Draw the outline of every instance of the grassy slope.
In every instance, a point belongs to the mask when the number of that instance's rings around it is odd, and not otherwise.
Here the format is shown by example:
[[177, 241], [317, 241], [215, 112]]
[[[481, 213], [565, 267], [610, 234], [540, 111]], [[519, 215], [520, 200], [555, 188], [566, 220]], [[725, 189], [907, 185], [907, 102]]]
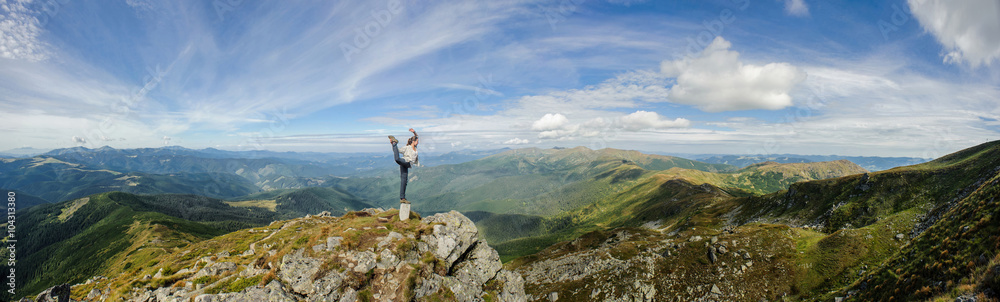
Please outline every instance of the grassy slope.
[[[816, 226], [816, 229], [796, 229], [800, 269], [803, 275], [798, 285], [802, 291], [795, 298], [803, 300], [831, 300], [836, 296], [844, 296], [851, 292], [861, 293], [856, 301], [888, 300], [922, 300], [946, 293], [953, 301], [953, 292], [963, 292], [959, 286], [964, 277], [967, 292], [977, 285], [977, 274], [982, 275], [994, 253], [986, 252], [998, 248], [997, 227], [989, 228], [992, 210], [980, 194], [989, 194], [990, 180], [995, 182], [1000, 166], [1000, 142], [992, 142], [960, 151], [927, 163], [872, 173], [795, 184], [786, 190], [763, 196], [738, 199], [737, 221], [775, 221]], [[943, 241], [954, 234], [961, 234], [972, 238], [951, 246], [951, 251], [942, 253], [952, 241]], [[961, 230], [961, 226], [979, 224], [978, 232]]]
[[1000, 293], [1000, 253], [1000, 219], [997, 214], [1000, 203], [1000, 165], [996, 165], [992, 179], [983, 182], [968, 196], [957, 202], [941, 215], [939, 220], [901, 249], [875, 270], [851, 286], [852, 290], [859, 290], [856, 300], [861, 301], [876, 299], [885, 300], [908, 300], [938, 298], [953, 298], [958, 294], [989, 289], [995, 293]]
[[50, 203], [50, 201], [44, 199], [30, 194], [19, 190], [12, 190], [4, 189], [0, 188], [0, 194], [4, 194], [5, 198], [9, 193], [13, 192], [15, 196], [16, 206], [17, 210], [24, 210], [33, 206]]
[[323, 211], [328, 211], [335, 215], [342, 215], [348, 212], [374, 207], [364, 200], [354, 195], [335, 188], [316, 187], [297, 189], [281, 189], [268, 191], [235, 198], [226, 203], [234, 206], [255, 207], [267, 209], [279, 213], [282, 219], [286, 219], [303, 216], [307, 214], [317, 214]]
[[796, 224], [808, 224], [821, 226], [828, 232], [847, 227], [862, 227], [899, 212], [914, 209], [926, 210], [959, 200], [977, 188], [984, 177], [992, 175], [994, 167], [1000, 166], [1000, 142], [993, 142], [961, 151], [924, 164], [897, 168], [878, 172], [793, 184], [786, 190], [763, 196], [747, 198], [741, 201], [743, 207], [736, 219], [743, 221], [749, 221], [762, 218], [779, 220]]
[[484, 237], [492, 242], [505, 261], [536, 252], [553, 243], [574, 238], [589, 231], [626, 226], [634, 227], [650, 221], [659, 221], [663, 225], [676, 225], [685, 223], [704, 208], [731, 199], [735, 195], [751, 194], [746, 190], [760, 190], [769, 186], [740, 187], [739, 182], [747, 179], [754, 184], [765, 177], [777, 184], [785, 184], [797, 180], [844, 175], [865, 171], [859, 167], [848, 162], [813, 163], [805, 164], [769, 164], [750, 167], [734, 173], [717, 173], [677, 168], [661, 171], [647, 171], [633, 165], [616, 161], [607, 161], [591, 167], [590, 171], [599, 171], [592, 179], [578, 182], [579, 187], [572, 186], [565, 191], [556, 191], [554, 195], [584, 200], [583, 204], [564, 203], [573, 206], [559, 213], [545, 218], [520, 215], [491, 215], [477, 223]]
[[19, 273], [19, 295], [38, 292], [45, 288], [62, 283], [78, 283], [95, 275], [109, 276], [129, 272], [133, 265], [144, 266], [176, 248], [242, 228], [265, 224], [273, 219], [273, 213], [243, 208], [230, 208], [221, 201], [198, 196], [173, 195], [155, 196], [140, 196], [117, 192], [94, 195], [83, 199], [34, 207], [18, 216], [19, 230], [31, 230], [18, 233]]
[[[782, 239], [795, 243], [789, 259], [797, 268], [786, 292], [792, 300], [825, 301], [852, 293], [853, 301], [934, 299], [951, 301], [958, 295], [990, 290], [1000, 292], [1000, 221], [995, 216], [1000, 189], [1000, 142], [992, 142], [957, 152], [928, 163], [883, 171], [793, 184], [790, 189], [763, 196], [728, 198], [718, 197], [686, 211], [670, 207], [665, 195], [643, 194], [641, 189], [658, 181], [636, 186], [637, 194], [665, 210], [660, 213], [681, 213], [675, 221], [663, 221], [664, 231], [674, 231], [680, 239], [696, 235], [715, 235], [726, 222], [744, 223], [756, 221], [772, 221], [797, 225], [812, 225], [818, 228], [788, 228]], [[669, 176], [665, 173], [654, 176], [676, 182], [697, 183], [728, 182], [726, 178], [707, 173], [691, 173]], [[636, 217], [632, 223], [618, 224], [610, 223], [605, 226], [629, 226], [659, 215], [648, 205], [632, 205], [637, 211], [619, 211], [622, 217]], [[560, 256], [556, 252], [568, 243], [560, 243], [543, 252], [511, 261], [508, 266], [516, 267]], [[579, 284], [557, 284], [564, 289], [547, 287], [528, 290], [537, 294], [560, 291], [560, 299], [588, 285], [584, 282]], [[750, 223], [736, 229], [738, 235], [742, 230], [759, 224]], [[635, 213], [651, 213], [647, 217], [633, 216]], [[786, 282], [779, 276], [772, 276], [776, 282]], [[693, 252], [695, 256], [704, 257], [702, 250]], [[670, 267], [664, 267], [665, 272], [675, 272]], [[650, 242], [660, 233], [653, 233]], [[609, 282], [605, 279], [589, 282]]]

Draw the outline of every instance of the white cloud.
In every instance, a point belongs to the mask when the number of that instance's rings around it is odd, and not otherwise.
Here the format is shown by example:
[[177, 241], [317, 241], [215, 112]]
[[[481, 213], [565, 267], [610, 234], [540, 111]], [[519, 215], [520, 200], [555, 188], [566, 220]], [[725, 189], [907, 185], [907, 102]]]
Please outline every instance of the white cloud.
[[513, 138], [502, 143], [505, 145], [521, 145], [530, 143], [531, 142], [527, 139], [521, 139], [516, 137], [514, 138]]
[[28, 8], [32, 3], [32, 1], [14, 1], [0, 0], [0, 58], [15, 59], [33, 61], [39, 61], [47, 58], [44, 44], [39, 37], [42, 33], [38, 18], [33, 15], [38, 13], [34, 12]]
[[785, 5], [785, 12], [790, 15], [803, 17], [809, 15], [809, 10], [808, 6], [804, 2], [804, 0], [783, 0]]
[[533, 123], [531, 129], [537, 131], [550, 131], [564, 128], [569, 122], [566, 116], [558, 113], [554, 114], [549, 113], [544, 115], [543, 117]]
[[776, 110], [792, 106], [793, 101], [788, 92], [806, 78], [806, 74], [788, 63], [771, 63], [761, 66], [740, 62], [738, 52], [729, 50], [731, 44], [721, 37], [717, 37], [698, 57], [661, 62], [661, 71], [665, 76], [676, 78], [677, 84], [670, 88], [669, 98], [671, 102], [696, 106], [700, 109], [709, 112], [761, 109]]
[[77, 136], [73, 136], [72, 139], [74, 143], [81, 144], [86, 144], [86, 139]]
[[982, 65], [988, 65], [1000, 60], [1000, 2], [993, 0], [969, 0], [961, 1], [939, 0], [909, 0], [908, 3], [913, 16], [918, 20], [925, 30], [933, 34], [944, 47], [947, 52], [944, 57], [945, 62], [956, 63], [965, 62], [974, 67]]
[[650, 129], [686, 128], [690, 126], [690, 121], [683, 118], [679, 118], [672, 120], [664, 120], [657, 112], [641, 111], [637, 111], [621, 118], [624, 129], [632, 131], [636, 131]]

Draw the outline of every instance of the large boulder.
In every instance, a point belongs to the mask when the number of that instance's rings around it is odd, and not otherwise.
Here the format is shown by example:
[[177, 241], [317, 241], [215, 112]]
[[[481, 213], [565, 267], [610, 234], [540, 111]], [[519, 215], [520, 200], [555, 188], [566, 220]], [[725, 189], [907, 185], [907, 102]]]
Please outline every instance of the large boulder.
[[446, 264], [450, 267], [471, 247], [477, 242], [478, 230], [472, 221], [457, 211], [451, 211], [447, 213], [440, 213], [422, 219], [422, 223], [433, 225], [433, 233], [429, 236], [425, 236], [422, 240], [430, 245], [432, 251], [437, 258], [444, 260]]

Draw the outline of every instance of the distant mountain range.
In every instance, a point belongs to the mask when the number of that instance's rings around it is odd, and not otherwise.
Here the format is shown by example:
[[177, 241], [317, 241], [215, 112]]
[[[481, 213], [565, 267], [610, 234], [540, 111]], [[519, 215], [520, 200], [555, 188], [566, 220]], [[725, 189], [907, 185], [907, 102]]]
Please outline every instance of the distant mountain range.
[[0, 158], [13, 158], [30, 157], [42, 154], [46, 152], [51, 151], [46, 149], [39, 149], [27, 147], [20, 147], [22, 148], [9, 149], [11, 150], [0, 151]]
[[932, 159], [905, 157], [874, 157], [852, 156], [820, 155], [804, 155], [782, 154], [780, 155], [688, 155], [696, 160], [708, 163], [728, 164], [740, 167], [744, 167], [762, 162], [793, 163], [823, 162], [841, 160], [848, 160], [870, 171], [880, 171], [902, 166], [914, 165], [926, 162]]
[[[178, 147], [127, 149], [74, 147], [54, 150], [30, 157], [0, 158], [0, 187], [21, 191], [48, 201], [60, 201], [78, 198], [101, 192], [118, 191], [143, 194], [176, 193], [195, 194], [216, 198], [232, 198], [269, 190], [313, 187], [321, 185], [329, 178], [368, 172], [377, 169], [387, 170], [396, 167], [388, 155], [359, 153], [346, 154], [332, 153], [309, 153], [254, 151], [227, 151], [212, 149], [195, 150]], [[431, 156], [423, 162], [430, 165], [472, 160], [489, 155], [491, 151], [449, 153], [439, 156]]]

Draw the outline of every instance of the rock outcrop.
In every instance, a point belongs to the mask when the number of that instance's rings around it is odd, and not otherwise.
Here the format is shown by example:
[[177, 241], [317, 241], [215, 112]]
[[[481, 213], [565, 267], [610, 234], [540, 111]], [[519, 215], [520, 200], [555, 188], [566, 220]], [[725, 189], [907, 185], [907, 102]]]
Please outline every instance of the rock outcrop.
[[[413, 300], [476, 301], [527, 301], [521, 275], [503, 269], [497, 252], [483, 240], [478, 239], [478, 232], [473, 222], [458, 212], [441, 213], [415, 221], [399, 221], [395, 211], [374, 211], [355, 212], [342, 218], [315, 216], [274, 223], [267, 229], [244, 231], [253, 234], [271, 232], [268, 236], [250, 245], [250, 250], [236, 253], [213, 251], [207, 256], [181, 262], [189, 265], [169, 274], [159, 267], [161, 278], [119, 279], [135, 287], [127, 288], [126, 300], [147, 302], [180, 301], [214, 302], [223, 301], [409, 301]], [[107, 282], [87, 283], [82, 291], [91, 293], [83, 301], [99, 301], [107, 298], [106, 292], [123, 292], [122, 288], [103, 288]], [[69, 294], [69, 285], [47, 290], [48, 295]], [[304, 245], [296, 248], [280, 248], [280, 242]], [[284, 234], [304, 234], [297, 238], [280, 239]], [[191, 253], [198, 253], [197, 247], [185, 252], [174, 253], [182, 256]], [[230, 237], [211, 240], [235, 240]]]
[[781, 236], [786, 231], [743, 227], [740, 232], [753, 232], [753, 237], [746, 233], [731, 233], [705, 229], [701, 235], [671, 235], [652, 230], [628, 228], [591, 232], [571, 241], [556, 244], [526, 260], [514, 261], [514, 270], [524, 276], [530, 301], [745, 301], [776, 300], [789, 291], [794, 280], [787, 273], [781, 278], [769, 277], [772, 272], [786, 272], [793, 268], [794, 262], [786, 258], [795, 247], [790, 240], [758, 240], [754, 237], [765, 233], [769, 236]]

